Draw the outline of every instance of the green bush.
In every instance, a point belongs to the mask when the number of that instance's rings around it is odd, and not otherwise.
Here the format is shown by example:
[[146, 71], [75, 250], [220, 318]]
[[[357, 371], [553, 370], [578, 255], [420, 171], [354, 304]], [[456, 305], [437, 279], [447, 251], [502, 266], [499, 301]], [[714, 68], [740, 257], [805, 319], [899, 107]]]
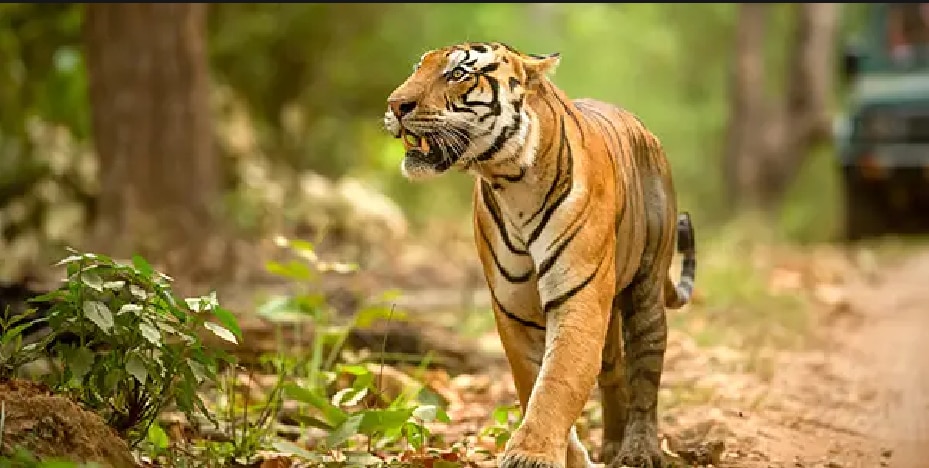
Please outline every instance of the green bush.
[[[189, 416], [199, 411], [210, 418], [197, 390], [205, 383], [215, 383], [217, 371], [222, 362], [231, 362], [231, 357], [220, 351], [206, 349], [198, 333], [207, 330], [225, 340], [235, 343], [242, 337], [233, 315], [220, 307], [214, 294], [180, 300], [171, 290], [169, 277], [155, 270], [141, 257], [135, 256], [130, 264], [118, 262], [104, 255], [74, 252], [57, 264], [67, 268], [67, 278], [63, 287], [30, 301], [48, 310], [30, 323], [44, 322], [51, 332], [40, 341], [24, 348], [21, 355], [5, 356], [4, 366], [11, 371], [28, 361], [42, 356], [51, 358], [50, 372], [42, 377], [54, 391], [66, 393], [103, 417], [107, 423], [134, 444], [146, 436], [149, 426], [164, 408], [173, 405]], [[0, 341], [3, 345], [17, 342], [25, 321], [20, 320], [17, 326], [5, 329]]]

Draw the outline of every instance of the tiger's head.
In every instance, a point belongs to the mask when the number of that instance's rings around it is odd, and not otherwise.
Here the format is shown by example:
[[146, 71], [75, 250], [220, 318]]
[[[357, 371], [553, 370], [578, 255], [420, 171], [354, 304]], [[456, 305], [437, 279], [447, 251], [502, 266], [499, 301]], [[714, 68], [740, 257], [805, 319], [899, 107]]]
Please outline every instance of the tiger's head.
[[390, 133], [404, 142], [405, 154], [401, 167], [402, 173], [411, 181], [441, 174], [453, 166], [466, 169], [477, 163], [498, 161], [516, 157], [528, 139], [530, 120], [525, 104], [526, 99], [542, 82], [546, 73], [554, 68], [559, 60], [558, 54], [543, 56], [525, 55], [501, 43], [464, 43], [426, 52], [415, 66], [412, 74], [388, 96], [384, 125]]

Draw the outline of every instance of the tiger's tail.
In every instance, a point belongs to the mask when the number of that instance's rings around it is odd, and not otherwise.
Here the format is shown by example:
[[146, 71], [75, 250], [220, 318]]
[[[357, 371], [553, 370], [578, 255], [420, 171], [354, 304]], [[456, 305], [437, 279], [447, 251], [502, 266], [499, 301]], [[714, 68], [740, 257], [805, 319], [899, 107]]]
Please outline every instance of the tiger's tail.
[[696, 264], [694, 229], [688, 212], [683, 212], [678, 215], [676, 227], [677, 245], [677, 252], [683, 255], [681, 273], [679, 282], [675, 285], [670, 278], [666, 278], [664, 286], [664, 303], [667, 308], [676, 309], [681, 307], [690, 301], [693, 291], [695, 278]]

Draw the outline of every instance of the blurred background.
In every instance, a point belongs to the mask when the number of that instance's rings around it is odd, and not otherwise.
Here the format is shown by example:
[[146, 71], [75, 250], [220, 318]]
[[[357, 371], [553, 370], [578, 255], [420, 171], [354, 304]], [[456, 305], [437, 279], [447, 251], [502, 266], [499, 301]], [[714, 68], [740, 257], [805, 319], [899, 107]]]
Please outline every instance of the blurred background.
[[[809, 303], [843, 311], [850, 301], [835, 286], [850, 269], [872, 271], [890, 249], [845, 248], [845, 241], [920, 230], [907, 221], [928, 219], [929, 155], [914, 144], [929, 136], [929, 75], [925, 75], [927, 34], [924, 4], [436, 4], [88, 4], [0, 3], [0, 283], [39, 291], [61, 278], [53, 265], [69, 247], [126, 258], [137, 252], [175, 279], [180, 290], [217, 289], [230, 308], [248, 317], [263, 289], [285, 288], [276, 279], [287, 261], [278, 236], [311, 242], [319, 259], [357, 264], [357, 271], [320, 282], [329, 302], [345, 313], [382, 291], [400, 290], [393, 300], [412, 317], [482, 341], [475, 346], [499, 350], [471, 237], [470, 176], [456, 172], [426, 183], [411, 184], [399, 174], [402, 146], [380, 128], [387, 95], [406, 78], [423, 51], [463, 41], [503, 41], [527, 53], [561, 52], [562, 61], [552, 80], [570, 96], [599, 98], [633, 111], [661, 138], [671, 162], [680, 208], [692, 213], [698, 240], [697, 296], [691, 310], [671, 318], [676, 331], [698, 345], [725, 343], [743, 352], [750, 343], [796, 343], [809, 323]], [[748, 366], [761, 373], [771, 370], [753, 347]], [[695, 401], [678, 395], [662, 403]]]
[[[13, 3], [0, 6], [0, 218], [4, 258], [0, 276], [9, 281], [47, 263], [61, 245], [83, 245], [94, 232], [113, 253], [136, 250], [164, 261], [172, 247], [211, 236], [252, 240], [276, 231], [312, 237], [330, 224], [363, 231], [362, 223], [339, 218], [343, 211], [318, 198], [349, 198], [359, 216], [377, 217], [394, 234], [416, 239], [428, 234], [432, 223], [469, 237], [469, 176], [456, 174], [430, 184], [410, 184], [399, 175], [400, 145], [381, 130], [386, 95], [408, 75], [422, 51], [465, 40], [501, 40], [529, 53], [561, 52], [564, 59], [553, 80], [573, 97], [590, 96], [614, 102], [637, 113], [663, 141], [672, 162], [681, 207], [692, 212], [703, 238], [744, 209], [762, 207], [770, 217], [766, 222], [777, 234], [799, 241], [831, 240], [841, 227], [840, 174], [831, 120], [843, 110], [845, 93], [838, 78], [843, 43], [862, 28], [868, 5], [740, 7], [736, 4], [675, 5], [671, 4], [304, 4], [225, 4], [174, 6]], [[778, 150], [756, 152], [750, 145], [769, 145]], [[212, 260], [188, 258], [186, 268]]]

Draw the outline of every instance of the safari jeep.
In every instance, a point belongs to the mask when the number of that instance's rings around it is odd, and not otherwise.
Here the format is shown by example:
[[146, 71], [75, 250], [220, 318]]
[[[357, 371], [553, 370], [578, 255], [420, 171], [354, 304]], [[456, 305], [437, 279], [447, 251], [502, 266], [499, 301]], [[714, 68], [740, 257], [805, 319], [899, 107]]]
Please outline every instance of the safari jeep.
[[845, 239], [852, 241], [888, 233], [910, 233], [929, 232], [929, 3], [906, 4], [872, 4], [867, 26], [855, 47], [846, 49], [843, 63], [844, 73], [849, 92], [846, 114], [836, 121], [836, 147], [842, 171], [845, 205]]

